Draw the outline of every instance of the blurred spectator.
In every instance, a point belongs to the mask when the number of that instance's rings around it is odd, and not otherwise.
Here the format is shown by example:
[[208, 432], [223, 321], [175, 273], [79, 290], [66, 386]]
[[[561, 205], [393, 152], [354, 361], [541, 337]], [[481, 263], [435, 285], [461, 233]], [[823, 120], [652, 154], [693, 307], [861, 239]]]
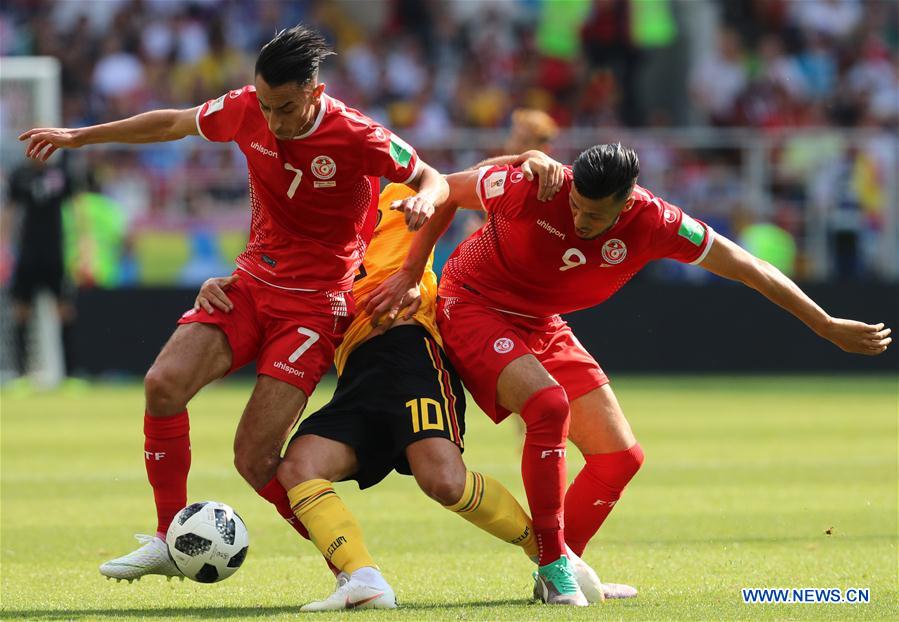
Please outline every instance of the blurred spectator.
[[812, 2], [805, 1], [790, 3], [790, 7], [794, 13], [796, 20], [804, 30], [821, 34], [838, 39], [848, 37], [859, 24], [862, 17], [862, 8], [860, 0], [819, 0]]
[[92, 85], [98, 95], [109, 98], [124, 97], [132, 94], [143, 87], [145, 78], [144, 67], [136, 55], [124, 49], [124, 45], [120, 37], [114, 34], [105, 40], [101, 57], [94, 68]]
[[504, 146], [505, 153], [510, 154], [521, 153], [528, 150], [536, 149], [548, 153], [552, 152], [551, 143], [558, 133], [558, 128], [554, 120], [543, 111], [531, 109], [517, 109], [512, 114], [512, 123], [508, 138]]
[[691, 88], [695, 102], [713, 124], [725, 125], [733, 122], [736, 101], [748, 83], [748, 76], [743, 49], [738, 33], [729, 29], [722, 29], [718, 35], [718, 44], [715, 52], [696, 66], [690, 78]]
[[[275, 31], [305, 19], [319, 26], [339, 52], [321, 68], [327, 91], [407, 135], [427, 160], [448, 171], [466, 167], [498, 151], [505, 136], [515, 137], [520, 127], [518, 108], [545, 110], [544, 123], [561, 131], [554, 154], [567, 161], [594, 142], [622, 140], [637, 145], [644, 166], [641, 178], [649, 187], [723, 228], [734, 228], [734, 210], [745, 208], [764, 218], [769, 205], [789, 205], [801, 227], [794, 234], [810, 262], [801, 261], [798, 276], [821, 276], [837, 264], [834, 225], [836, 202], [827, 192], [855, 196], [862, 224], [854, 235], [859, 274], [895, 270], [880, 256], [895, 228], [897, 130], [899, 120], [899, 3], [875, 0], [432, 0], [259, 2], [248, 0], [84, 0], [69, 2], [15, 0], [0, 8], [0, 47], [6, 54], [50, 54], [62, 60], [63, 125], [76, 126], [129, 115], [151, 107], [192, 107], [252, 81], [252, 58]], [[184, 233], [214, 212], [230, 231], [246, 228], [245, 166], [224, 147], [189, 140], [135, 152], [126, 148], [77, 154], [96, 168], [101, 191], [121, 205], [132, 233], [147, 228], [180, 228]], [[745, 133], [707, 133], [707, 127], [750, 129]], [[631, 138], [629, 128], [645, 128], [651, 131]], [[504, 145], [506, 151], [518, 151], [522, 141]], [[826, 222], [823, 233], [809, 224]], [[690, 133], [677, 131], [689, 119]]]
[[89, 174], [87, 187], [72, 198], [63, 214], [63, 223], [65, 235], [65, 263], [67, 272], [76, 285], [82, 288], [87, 287], [111, 288], [119, 285], [119, 265], [126, 228], [126, 220], [119, 205], [99, 192], [94, 176]]

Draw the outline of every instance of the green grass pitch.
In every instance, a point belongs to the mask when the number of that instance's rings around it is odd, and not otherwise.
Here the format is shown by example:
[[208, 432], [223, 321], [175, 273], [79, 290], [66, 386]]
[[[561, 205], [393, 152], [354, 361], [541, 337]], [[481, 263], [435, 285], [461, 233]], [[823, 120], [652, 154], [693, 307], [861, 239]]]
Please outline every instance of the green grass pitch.
[[[352, 483], [337, 488], [363, 525], [370, 548], [401, 600], [399, 611], [310, 614], [316, 620], [755, 620], [856, 620], [897, 619], [897, 377], [851, 377], [615, 378], [614, 386], [646, 452], [647, 462], [585, 556], [605, 580], [630, 583], [641, 589], [640, 597], [577, 610], [547, 607], [529, 602], [531, 565], [518, 549], [494, 540], [424, 497], [411, 479], [393, 475], [377, 488], [361, 494]], [[191, 407], [193, 454], [190, 500], [217, 499], [235, 506], [249, 525], [251, 544], [247, 562], [233, 578], [210, 586], [151, 577], [132, 584], [103, 581], [96, 568], [102, 561], [132, 550], [134, 533], [153, 528], [152, 498], [142, 465], [141, 387], [94, 385], [81, 394], [2, 395], [2, 620], [295, 620], [301, 604], [329, 593], [333, 583], [312, 545], [302, 541], [241, 480], [231, 465], [231, 439], [250, 386], [243, 383], [221, 383], [203, 391]], [[475, 408], [469, 408], [466, 460], [470, 467], [499, 477], [523, 501], [518, 464], [518, 429], [512, 421], [495, 427]], [[740, 587], [869, 587], [870, 604], [742, 604]], [[327, 381], [313, 397], [312, 407], [322, 404], [334, 387]], [[571, 450], [570, 477], [581, 467], [581, 459]]]

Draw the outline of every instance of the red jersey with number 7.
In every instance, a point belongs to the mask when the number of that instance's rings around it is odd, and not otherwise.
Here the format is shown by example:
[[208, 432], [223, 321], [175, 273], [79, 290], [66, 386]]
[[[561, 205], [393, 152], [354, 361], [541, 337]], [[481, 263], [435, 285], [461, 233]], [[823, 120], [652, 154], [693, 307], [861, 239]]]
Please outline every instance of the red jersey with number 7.
[[259, 106], [254, 86], [246, 86], [203, 104], [197, 113], [197, 128], [206, 140], [220, 142], [234, 141], [246, 157], [249, 171], [249, 192], [252, 214], [250, 234], [246, 250], [236, 258], [236, 266], [264, 282], [280, 288], [306, 290], [350, 290], [355, 272], [363, 257], [376, 222], [379, 177], [385, 177], [393, 182], [406, 183], [416, 175], [420, 162], [414, 150], [397, 136], [359, 112], [326, 95], [322, 96], [320, 110], [311, 128], [303, 134], [290, 140], [279, 140], [270, 131]]
[[561, 189], [551, 201], [542, 202], [537, 199], [538, 180], [528, 181], [518, 168], [510, 166], [483, 167], [479, 172], [477, 192], [488, 217], [486, 224], [459, 245], [444, 267], [439, 292], [440, 297], [472, 300], [502, 311], [534, 317], [548, 317], [594, 306], [609, 298], [652, 259], [667, 258], [694, 264], [703, 260], [713, 244], [714, 233], [711, 228], [639, 186], [633, 190], [634, 205], [621, 215], [611, 228], [595, 239], [587, 240], [577, 237], [568, 196], [573, 183], [571, 168], [565, 166], [565, 180]]

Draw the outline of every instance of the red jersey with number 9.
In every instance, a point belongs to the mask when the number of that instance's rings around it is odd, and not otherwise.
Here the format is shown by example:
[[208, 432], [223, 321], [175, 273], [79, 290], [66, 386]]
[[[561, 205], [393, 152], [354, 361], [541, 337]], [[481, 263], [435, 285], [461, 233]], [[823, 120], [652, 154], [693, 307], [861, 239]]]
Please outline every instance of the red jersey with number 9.
[[518, 168], [510, 166], [482, 167], [478, 179], [478, 195], [489, 216], [486, 224], [458, 246], [444, 267], [439, 293], [442, 298], [459, 298], [475, 301], [499, 310], [534, 317], [548, 317], [594, 306], [611, 296], [652, 259], [670, 258], [689, 263], [700, 263], [712, 246], [714, 233], [711, 228], [639, 186], [633, 190], [634, 204], [628, 211], [622, 212], [615, 224], [598, 238], [587, 240], [577, 237], [569, 202], [572, 177], [571, 167], [566, 167], [563, 187], [550, 202], [537, 200], [538, 180], [529, 183]]
[[270, 131], [259, 106], [254, 86], [246, 86], [203, 104], [197, 113], [197, 128], [206, 140], [220, 142], [234, 141], [245, 155], [249, 171], [249, 191], [252, 213], [251, 227], [247, 248], [236, 259], [237, 266], [262, 281], [280, 288], [308, 290], [350, 290], [355, 272], [363, 257], [375, 226], [378, 194], [378, 178], [385, 177], [393, 182], [406, 183], [416, 175], [420, 162], [414, 150], [398, 137], [361, 113], [326, 95], [322, 96], [320, 110], [311, 128], [303, 134], [290, 140], [279, 140]]

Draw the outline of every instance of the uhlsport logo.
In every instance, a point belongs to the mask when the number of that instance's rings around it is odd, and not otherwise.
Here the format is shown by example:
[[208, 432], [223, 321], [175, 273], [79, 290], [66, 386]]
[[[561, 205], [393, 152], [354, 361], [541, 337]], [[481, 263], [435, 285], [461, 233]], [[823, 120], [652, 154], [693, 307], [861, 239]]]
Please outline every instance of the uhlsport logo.
[[278, 153], [272, 150], [266, 148], [257, 142], [251, 142], [251, 148], [263, 154], [270, 157], [278, 158]]
[[566, 238], [566, 234], [557, 229], [550, 224], [546, 221], [542, 219], [537, 221], [537, 225], [553, 235], [558, 237], [563, 240]]
[[325, 155], [319, 155], [311, 162], [311, 169], [314, 176], [322, 180], [327, 180], [332, 178], [336, 172], [336, 165], [333, 159]]
[[286, 364], [281, 361], [277, 361], [273, 363], [274, 367], [283, 371], [291, 375], [300, 377], [304, 377], [304, 371], [297, 369]]
[[496, 352], [500, 354], [505, 354], [511, 351], [514, 347], [514, 342], [508, 338], [503, 337], [498, 339], [494, 342], [493, 347]]
[[619, 264], [627, 257], [627, 248], [623, 241], [619, 239], [610, 239], [604, 243], [601, 253], [604, 260], [610, 264]]

